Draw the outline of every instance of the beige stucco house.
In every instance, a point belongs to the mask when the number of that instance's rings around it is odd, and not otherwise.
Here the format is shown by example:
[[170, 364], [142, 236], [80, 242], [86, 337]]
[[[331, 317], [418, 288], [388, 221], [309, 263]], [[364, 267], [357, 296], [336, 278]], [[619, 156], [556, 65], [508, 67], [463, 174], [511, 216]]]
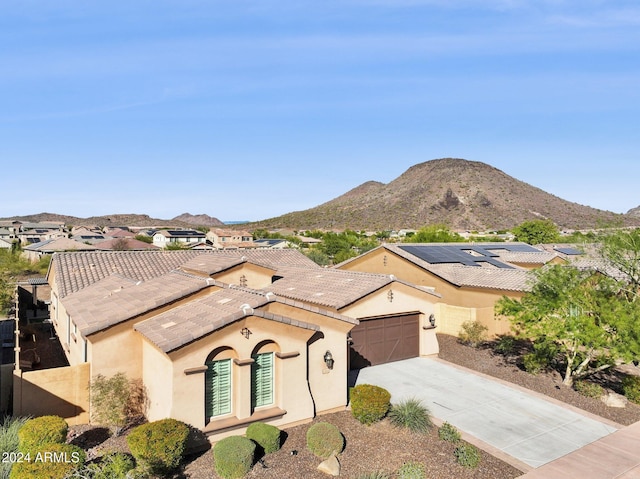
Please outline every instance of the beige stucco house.
[[[242, 433], [249, 423], [260, 420], [282, 427], [309, 421], [317, 415], [344, 409], [347, 404], [347, 376], [356, 359], [362, 361], [359, 367], [416, 355], [437, 353], [437, 342], [429, 319], [439, 298], [430, 288], [417, 287], [388, 275], [351, 272], [321, 268], [296, 250], [190, 251], [102, 251], [54, 254], [48, 275], [51, 288], [51, 320], [70, 366], [47, 371], [16, 371], [14, 413], [33, 412], [38, 399], [24, 391], [45, 390], [56, 381], [56, 396], [77, 407], [69, 422], [87, 422], [91, 410], [88, 398], [79, 391], [97, 374], [108, 376], [121, 372], [142, 381], [149, 395], [148, 420], [176, 417], [204, 431], [213, 442], [227, 435]], [[380, 350], [386, 353], [377, 356], [378, 332], [396, 329], [409, 346], [400, 356], [393, 356], [393, 334], [383, 335]]]
[[249, 249], [259, 247], [254, 242], [252, 234], [248, 231], [217, 228], [211, 228], [209, 232], [207, 232], [206, 237], [207, 241], [216, 249]]
[[431, 243], [427, 244], [385, 244], [335, 267], [344, 270], [389, 274], [415, 285], [431, 287], [441, 296], [434, 313], [439, 333], [457, 335], [464, 321], [478, 321], [487, 327], [490, 335], [504, 334], [510, 332], [510, 322], [499, 319], [494, 313], [494, 307], [497, 300], [504, 296], [520, 299], [530, 288], [528, 271], [546, 264], [565, 261], [556, 254], [539, 249], [523, 243]]

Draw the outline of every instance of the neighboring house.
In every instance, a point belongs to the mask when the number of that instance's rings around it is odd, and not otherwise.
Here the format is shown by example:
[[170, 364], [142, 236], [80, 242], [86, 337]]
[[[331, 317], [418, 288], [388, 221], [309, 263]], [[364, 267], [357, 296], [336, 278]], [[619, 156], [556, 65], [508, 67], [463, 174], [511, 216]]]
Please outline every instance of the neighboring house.
[[210, 230], [206, 235], [207, 239], [215, 249], [248, 249], [258, 247], [253, 240], [253, 236], [249, 232], [241, 230], [236, 230], [215, 228]]
[[549, 263], [564, 262], [556, 254], [542, 251], [524, 243], [442, 243], [438, 244], [386, 244], [336, 266], [338, 269], [389, 274], [413, 284], [431, 287], [442, 297], [434, 312], [439, 332], [457, 336], [464, 321], [477, 321], [486, 326], [490, 335], [504, 334], [510, 331], [510, 323], [496, 317], [494, 311], [495, 303], [504, 296], [520, 299], [530, 288], [528, 270]]
[[12, 230], [8, 228], [4, 227], [0, 227], [0, 239], [6, 241], [10, 243], [18, 238], [17, 234]]
[[11, 240], [7, 240], [3, 238], [0, 238], [0, 249], [11, 249], [12, 247], [12, 242]]
[[107, 227], [103, 229], [105, 235], [111, 238], [119, 238], [123, 237], [128, 238], [135, 238], [135, 233], [125, 228], [121, 227]]
[[43, 255], [51, 255], [56, 252], [75, 251], [92, 251], [96, 249], [94, 246], [79, 242], [73, 239], [65, 238], [56, 238], [32, 244], [24, 248], [22, 254], [24, 256], [32, 262], [37, 262]]
[[280, 249], [291, 248], [292, 246], [290, 242], [284, 239], [259, 239], [254, 241], [254, 245], [258, 248], [271, 249]]
[[[54, 409], [59, 402], [71, 406], [65, 416], [70, 423], [87, 422], [90, 407], [84, 382], [98, 374], [110, 376], [120, 371], [142, 380], [149, 394], [148, 420], [173, 417], [203, 430], [213, 440], [242, 432], [249, 423], [260, 420], [279, 426], [309, 421], [317, 414], [343, 410], [347, 405], [348, 333], [359, 321], [335, 311], [279, 296], [270, 291], [274, 278], [282, 278], [283, 269], [308, 269], [319, 272], [324, 270], [295, 250], [221, 251], [203, 252], [187, 251], [128, 251], [61, 253], [53, 256], [48, 276], [51, 287], [51, 319], [69, 364], [62, 368], [16, 373], [14, 413], [44, 412], [38, 394], [46, 393], [59, 399], [49, 406]], [[63, 392], [48, 391], [54, 381]]]
[[129, 237], [123, 236], [99, 242], [93, 243], [94, 249], [103, 250], [139, 250], [158, 249], [159, 247], [155, 245]]
[[204, 242], [206, 238], [204, 233], [194, 230], [157, 230], [153, 236], [153, 244], [161, 248], [164, 248], [171, 244], [179, 243], [185, 246], [193, 245]]

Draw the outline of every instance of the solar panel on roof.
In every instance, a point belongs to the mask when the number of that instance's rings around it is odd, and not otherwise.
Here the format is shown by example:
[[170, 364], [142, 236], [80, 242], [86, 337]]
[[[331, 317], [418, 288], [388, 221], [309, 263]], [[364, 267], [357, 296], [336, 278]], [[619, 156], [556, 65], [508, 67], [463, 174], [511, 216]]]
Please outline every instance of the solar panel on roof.
[[[431, 264], [448, 264], [452, 263], [470, 266], [480, 266], [480, 263], [484, 262], [500, 268], [509, 269], [513, 267], [494, 259], [496, 254], [487, 252], [481, 248], [476, 249], [476, 247], [471, 248], [467, 245], [452, 244], [447, 246], [437, 245], [411, 246], [400, 246], [401, 249]], [[475, 256], [465, 251], [470, 249], [477, 252], [481, 256]]]
[[580, 255], [584, 254], [583, 252], [575, 248], [571, 247], [556, 247], [558, 248], [554, 248], [554, 250], [563, 254], [570, 255]]

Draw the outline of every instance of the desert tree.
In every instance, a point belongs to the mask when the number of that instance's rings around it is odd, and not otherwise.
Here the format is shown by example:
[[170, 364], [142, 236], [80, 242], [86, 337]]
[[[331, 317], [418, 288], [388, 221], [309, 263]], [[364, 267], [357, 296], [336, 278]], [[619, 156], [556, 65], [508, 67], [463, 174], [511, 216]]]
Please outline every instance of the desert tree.
[[640, 358], [640, 301], [634, 301], [628, 293], [627, 284], [592, 270], [584, 270], [571, 266], [554, 265], [534, 271], [531, 290], [519, 299], [504, 297], [496, 303], [496, 313], [509, 319], [516, 334], [520, 337], [536, 342], [550, 342], [555, 345], [564, 365], [563, 383], [569, 386], [576, 380], [610, 368], [621, 360], [627, 362]]
[[535, 220], [525, 221], [511, 230], [514, 236], [516, 241], [524, 242], [532, 245], [539, 244], [552, 243], [557, 242], [560, 238], [558, 227], [550, 220], [543, 220], [537, 219]]

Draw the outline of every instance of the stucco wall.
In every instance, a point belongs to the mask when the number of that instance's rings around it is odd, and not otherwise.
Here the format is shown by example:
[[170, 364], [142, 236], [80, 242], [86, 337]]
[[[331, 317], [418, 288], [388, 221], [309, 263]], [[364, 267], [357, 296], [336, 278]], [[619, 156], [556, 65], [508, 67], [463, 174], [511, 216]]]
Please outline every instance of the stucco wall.
[[425, 356], [439, 353], [434, 329], [423, 329], [429, 326], [428, 317], [436, 312], [436, 305], [441, 301], [439, 297], [395, 281], [378, 291], [357, 302], [342, 309], [340, 313], [357, 319], [370, 317], [395, 315], [416, 312], [420, 313], [419, 327], [420, 331], [420, 355]]
[[[266, 287], [272, 283], [273, 270], [272, 270], [248, 263], [244, 263], [244, 264], [226, 271], [212, 275], [213, 278], [222, 282], [229, 284], [241, 285], [244, 283], [245, 286], [256, 289]], [[244, 282], [241, 278], [244, 277]]]
[[13, 414], [37, 416], [46, 415], [57, 415], [63, 417], [71, 425], [89, 423], [89, 391], [90, 371], [89, 364], [79, 364], [81, 365], [34, 371], [15, 371], [13, 377], [14, 392], [13, 397]]
[[509, 331], [509, 322], [502, 320], [496, 319], [494, 313], [494, 304], [504, 295], [514, 298], [521, 298], [524, 293], [520, 292], [476, 288], [458, 287], [423, 269], [387, 250], [380, 248], [344, 265], [342, 269], [357, 271], [392, 274], [398, 278], [417, 285], [433, 287], [441, 297], [438, 309], [435, 313], [438, 333], [458, 335], [461, 323], [467, 320], [476, 320], [487, 326], [489, 335], [503, 334]]
[[[309, 330], [257, 317], [248, 317], [167, 355], [146, 341], [143, 347], [144, 375], [143, 379], [150, 397], [149, 420], [155, 420], [170, 416], [202, 429], [216, 427], [205, 415], [204, 366], [208, 356], [215, 350], [227, 348], [226, 357], [237, 359], [232, 368], [232, 414], [215, 419], [232, 424], [236, 418], [238, 423], [251, 418], [251, 389], [250, 384], [251, 354], [263, 343], [273, 341], [271, 348], [277, 352], [275, 360], [275, 402], [264, 409], [276, 407], [286, 411], [287, 415], [265, 421], [278, 426], [282, 426], [314, 418], [314, 405], [307, 382], [307, 342], [314, 332]], [[227, 435], [243, 433], [249, 423], [245, 421], [237, 426], [211, 435], [212, 440], [219, 440]], [[245, 327], [252, 331], [248, 339], [239, 332]]]

